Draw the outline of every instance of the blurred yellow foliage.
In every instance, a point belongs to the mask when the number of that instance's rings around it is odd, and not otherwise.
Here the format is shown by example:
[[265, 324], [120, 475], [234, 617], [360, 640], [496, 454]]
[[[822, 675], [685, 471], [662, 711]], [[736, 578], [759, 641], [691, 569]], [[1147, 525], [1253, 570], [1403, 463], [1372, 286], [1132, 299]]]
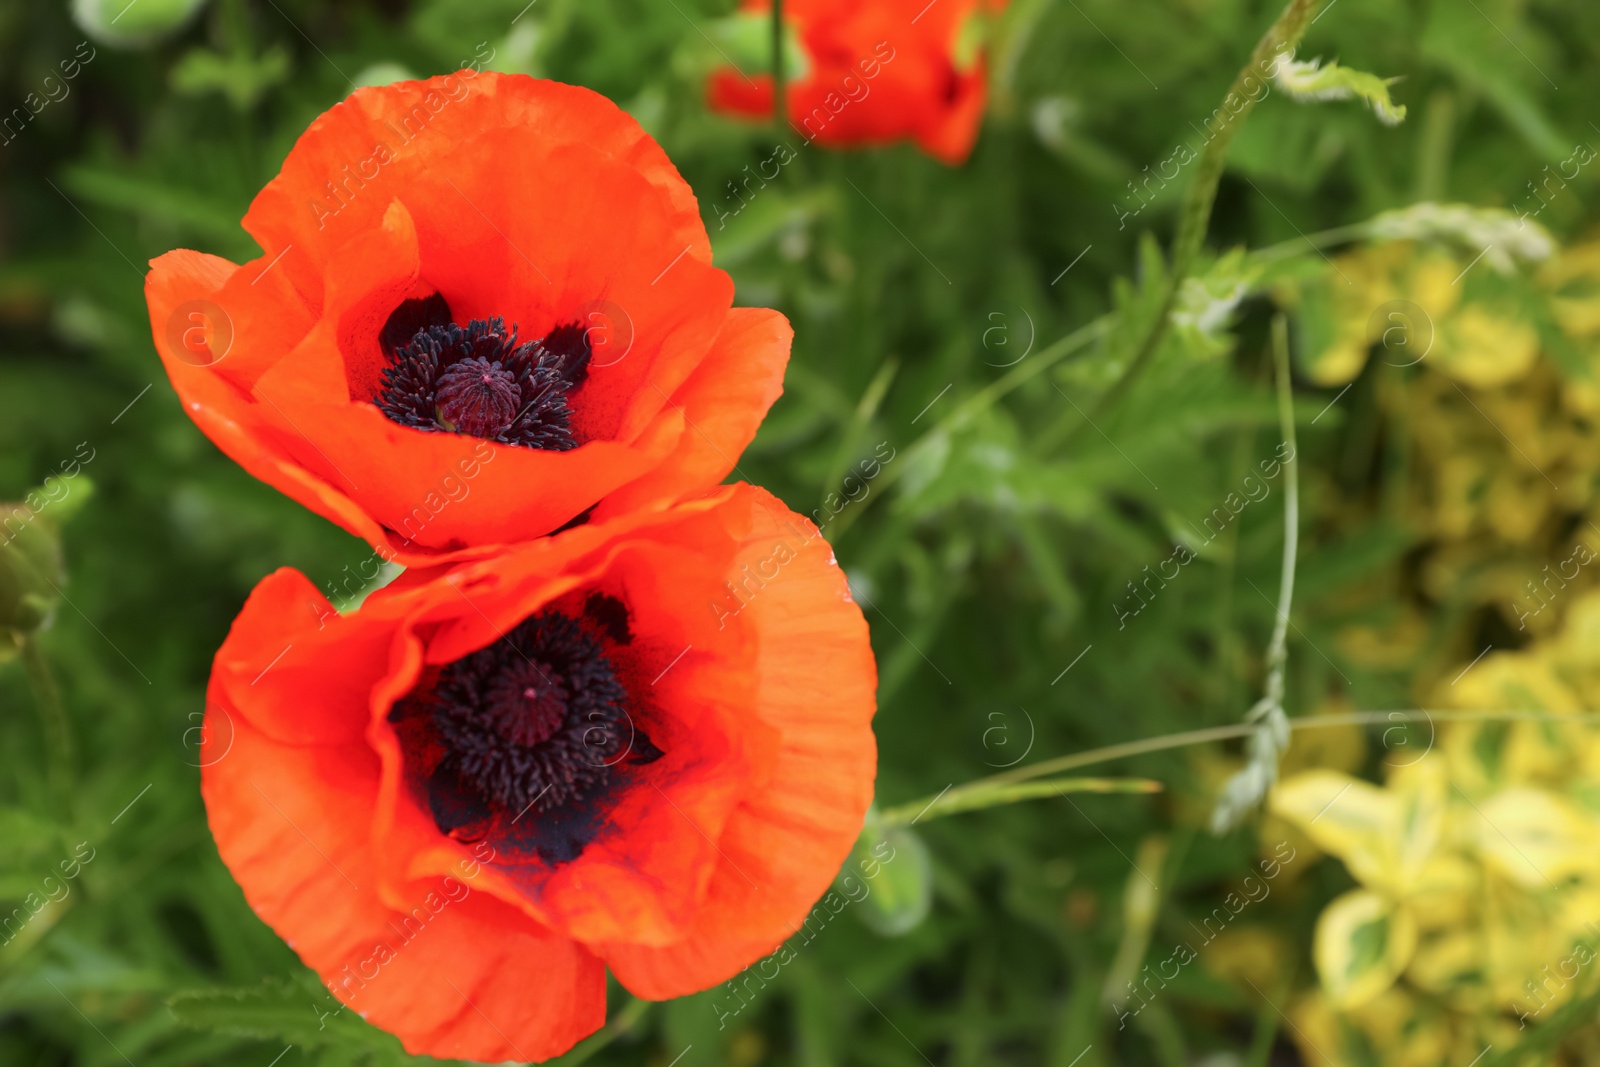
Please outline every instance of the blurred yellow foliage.
[[1577, 592], [1599, 586], [1590, 563], [1600, 556], [1600, 269], [1600, 239], [1560, 251], [1532, 275], [1509, 277], [1441, 246], [1401, 240], [1362, 245], [1332, 258], [1331, 268], [1283, 293], [1302, 313], [1303, 372], [1321, 385], [1343, 385], [1364, 372], [1382, 422], [1351, 436], [1349, 471], [1314, 487], [1331, 501], [1330, 521], [1347, 530], [1366, 528], [1379, 516], [1388, 517], [1414, 547], [1393, 570], [1352, 583], [1341, 595], [1349, 616], [1337, 639], [1340, 650], [1358, 665], [1408, 675], [1418, 699], [1483, 646], [1468, 648], [1487, 608], [1523, 638], [1551, 634]]
[[1325, 767], [1285, 774], [1270, 799], [1270, 811], [1343, 863], [1359, 885], [1330, 902], [1318, 920], [1311, 948], [1319, 985], [1291, 1009], [1305, 1062], [1394, 1066], [1473, 1063], [1489, 1044], [1508, 1048], [1521, 1030], [1600, 987], [1600, 869], [1600, 720], [1583, 711], [1600, 705], [1600, 591], [1571, 596], [1563, 626], [1522, 650], [1491, 653], [1437, 686], [1428, 720], [1428, 748], [1392, 752], [1383, 786]]

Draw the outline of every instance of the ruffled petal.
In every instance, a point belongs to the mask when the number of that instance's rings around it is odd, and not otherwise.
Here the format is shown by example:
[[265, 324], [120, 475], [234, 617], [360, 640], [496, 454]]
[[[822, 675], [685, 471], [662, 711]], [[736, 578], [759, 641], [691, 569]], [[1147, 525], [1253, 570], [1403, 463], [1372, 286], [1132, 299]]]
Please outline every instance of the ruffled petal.
[[[252, 724], [261, 714], [233, 702], [224, 686], [213, 681], [208, 708], [208, 737], [226, 737], [229, 748], [220, 758], [207, 750], [201, 786], [217, 848], [254, 909], [321, 977], [333, 993], [371, 1022], [399, 1036], [410, 1053], [488, 1061], [545, 1059], [565, 1051], [604, 1022], [604, 970], [598, 959], [579, 945], [540, 926], [480, 889], [484, 867], [471, 859], [461, 859], [447, 875], [408, 883], [394, 899], [380, 892], [379, 866], [370, 837], [380, 762], [365, 740], [293, 745], [277, 742]], [[256, 640], [271, 623], [258, 617], [297, 592], [281, 572], [267, 592], [252, 601], [221, 654], [232, 662], [239, 650], [229, 646]], [[293, 704], [314, 718], [322, 705]], [[249, 693], [250, 701], [282, 698]]]
[[[809, 522], [795, 515], [764, 490], [740, 485], [731, 504], [715, 517], [737, 535], [741, 546], [731, 573], [754, 573], [761, 584], [736, 604], [736, 619], [756, 636], [756, 699], [748, 713], [776, 732], [780, 744], [766, 782], [736, 808], [717, 842], [719, 861], [689, 937], [660, 948], [615, 942], [595, 946], [620, 981], [639, 996], [660, 1000], [709, 988], [768, 952], [799, 928], [850, 852], [872, 798], [877, 748], [869, 725], [875, 704], [876, 671], [865, 622], [827, 545]], [[686, 523], [683, 536], [701, 536]]]
[[[219, 449], [255, 477], [375, 545], [386, 545], [388, 535], [361, 507], [319, 475], [306, 469], [280, 447], [278, 434], [263, 422], [261, 409], [233, 377], [220, 373], [234, 354], [232, 346], [220, 353], [211, 347], [220, 323], [231, 323], [235, 332], [244, 315], [228, 312], [219, 302], [240, 276], [251, 270], [214, 256], [179, 249], [153, 260], [145, 284], [156, 349], [187, 414]], [[171, 328], [173, 321], [191, 323], [182, 329]]]
[[609, 495], [594, 512], [597, 520], [657, 502], [668, 502], [720, 481], [736, 468], [738, 458], [753, 439], [768, 410], [781, 394], [794, 330], [783, 315], [770, 309], [731, 309], [707, 358], [669, 403], [687, 425], [662, 476], [640, 480]]
[[283, 263], [302, 291], [321, 295], [324, 265], [340, 246], [378, 225], [391, 200], [413, 189], [450, 192], [452, 184], [474, 202], [490, 183], [514, 184], [518, 176], [492, 156], [475, 167], [457, 147], [479, 137], [533, 131], [543, 145], [584, 145], [621, 169], [636, 171], [668, 198], [679, 218], [674, 247], [690, 246], [690, 255], [709, 264], [710, 248], [692, 193], [664, 153], [633, 119], [605, 97], [585, 88], [523, 77], [465, 70], [423, 81], [360, 89], [316, 119], [296, 143], [278, 175], [257, 196], [244, 220], [244, 228], [268, 251], [285, 253]]

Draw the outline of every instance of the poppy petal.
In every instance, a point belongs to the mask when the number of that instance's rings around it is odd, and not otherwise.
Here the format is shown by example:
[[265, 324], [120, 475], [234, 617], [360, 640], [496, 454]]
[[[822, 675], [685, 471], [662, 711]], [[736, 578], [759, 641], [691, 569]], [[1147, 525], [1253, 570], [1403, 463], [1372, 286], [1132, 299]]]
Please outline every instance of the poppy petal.
[[[365, 742], [287, 745], [266, 736], [214, 683], [208, 713], [209, 734], [228, 736], [230, 748], [203, 769], [202, 789], [216, 846], [254, 908], [322, 978], [334, 994], [375, 1024], [398, 1035], [410, 1053], [488, 1061], [542, 1059], [559, 1054], [604, 1023], [604, 970], [598, 959], [572, 940], [552, 934], [475, 886], [476, 864], [460, 863], [450, 877], [410, 883], [398, 897], [381, 894], [370, 836], [379, 762]], [[341, 662], [324, 659], [325, 682], [335, 681]], [[246, 627], [230, 635], [230, 642], [254, 639]], [[256, 612], [270, 609], [270, 597], [257, 604]], [[226, 714], [226, 730], [211, 720]]]
[[639, 996], [660, 1000], [709, 988], [772, 949], [801, 926], [810, 906], [827, 888], [855, 842], [871, 799], [876, 750], [870, 729], [876, 674], [865, 624], [829, 547], [806, 520], [796, 517], [763, 490], [740, 486], [741, 531], [737, 570], [748, 564], [771, 574], [773, 564], [792, 550], [794, 557], [740, 609], [760, 638], [756, 669], [759, 685], [754, 712], [783, 739], [768, 781], [733, 813], [718, 843], [719, 863], [691, 934], [675, 945], [606, 944], [597, 948], [619, 980]]
[[771, 310], [733, 308], [706, 359], [669, 403], [689, 427], [679, 438], [670, 477], [635, 482], [610, 495], [594, 512], [597, 520], [645, 505], [650, 499], [671, 499], [726, 477], [736, 466], [737, 458], [749, 444], [770, 407], [781, 394], [794, 331], [784, 316]]
[[212, 349], [205, 338], [216, 336], [217, 323], [231, 323], [236, 332], [241, 315], [229, 314], [219, 301], [238, 277], [252, 269], [251, 265], [241, 268], [222, 258], [180, 249], [153, 260], [145, 284], [157, 351], [187, 414], [216, 446], [253, 476], [377, 546], [388, 542], [384, 529], [344, 493], [288, 457], [278, 445], [276, 433], [264, 423], [261, 406], [252, 403], [233, 375], [222, 373], [234, 351], [219, 352]]

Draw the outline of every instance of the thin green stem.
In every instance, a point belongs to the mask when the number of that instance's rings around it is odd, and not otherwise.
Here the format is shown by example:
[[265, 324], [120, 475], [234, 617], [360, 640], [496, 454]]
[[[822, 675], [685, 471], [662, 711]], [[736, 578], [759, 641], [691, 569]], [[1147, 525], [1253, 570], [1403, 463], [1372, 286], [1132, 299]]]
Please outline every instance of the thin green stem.
[[21, 640], [21, 655], [29, 681], [34, 691], [47, 751], [47, 773], [54, 801], [67, 811], [71, 805], [73, 774], [73, 748], [71, 727], [53, 669], [39, 647], [35, 636], [30, 634]]
[[[1231, 708], [1236, 706], [1244, 661], [1243, 639], [1233, 624], [1234, 598], [1239, 558], [1240, 524], [1232, 524], [1227, 528], [1219, 595], [1216, 599], [1216, 619], [1213, 630], [1217, 636], [1222, 695], [1219, 706]], [[1235, 434], [1233, 464], [1229, 484], [1238, 484], [1249, 470], [1256, 437], [1253, 427], [1240, 427]]]
[[869, 383], [840, 434], [839, 443], [825, 476], [817, 510], [825, 510], [828, 495], [837, 495], [848, 474], [851, 461], [860, 458], [856, 451], [859, 447], [862, 435], [876, 415], [882, 401], [898, 370], [899, 357], [889, 357]]
[[632, 1031], [648, 1012], [652, 1005], [651, 1001], [634, 998], [614, 1016], [607, 1026], [574, 1048], [564, 1056], [552, 1062], [559, 1067], [572, 1067], [585, 1062], [607, 1047], [618, 1038]]
[[[977, 779], [955, 788], [970, 792], [995, 788], [1112, 761], [1195, 745], [1244, 737], [1254, 732], [1255, 724], [1236, 723], [1120, 743], [1053, 759]], [[1583, 723], [1583, 718], [1574, 715], [1517, 709], [1498, 710], [1419, 709], [1410, 711], [1369, 711], [1316, 716], [1288, 720], [1291, 731], [1311, 730], [1354, 725], [1394, 725], [1411, 722], [1527, 721]], [[919, 810], [938, 799], [939, 793], [894, 808]]]
[[1288, 990], [1284, 989], [1275, 1001], [1264, 1000], [1256, 1012], [1253, 1035], [1246, 1063], [1248, 1067], [1267, 1067], [1278, 1032], [1279, 1016], [1274, 1004], [1282, 1002]]
[[1298, 474], [1287, 325], [1287, 319], [1281, 314], [1274, 316], [1271, 333], [1282, 441], [1291, 449], [1282, 467], [1285, 490], [1285, 529], [1280, 576], [1279, 596], [1272, 633], [1265, 656], [1266, 676], [1263, 693], [1244, 718], [1256, 729], [1247, 746], [1248, 762], [1223, 785], [1210, 821], [1213, 831], [1220, 834], [1234, 827], [1247, 812], [1263, 802], [1276, 781], [1282, 753], [1289, 747], [1291, 731], [1283, 703], [1287, 662], [1287, 634], [1292, 607], [1298, 544]]
[[783, 0], [772, 0], [771, 32], [774, 104], [774, 119], [777, 129], [782, 133], [788, 121], [786, 101], [787, 89], [787, 74], [784, 62], [784, 47]]
[[1372, 224], [1368, 221], [1344, 225], [1283, 242], [1250, 252], [1247, 259], [1257, 263], [1269, 263], [1303, 254], [1309, 251], [1320, 251], [1328, 247], [1363, 239], [1370, 234]]
[[[1254, 79], [1259, 84], [1271, 75], [1278, 55], [1294, 48], [1306, 31], [1321, 0], [1292, 0], [1259, 41], [1245, 66], [1239, 71], [1223, 101], [1224, 117], [1202, 149], [1193, 180], [1181, 208], [1166, 291], [1155, 320], [1150, 324], [1129, 365], [1101, 398], [1090, 415], [1074, 426], [1074, 433], [1116, 405], [1153, 358], [1165, 336], [1183, 282], [1201, 250], [1231, 142], [1262, 95], [1254, 95], [1248, 84]], [[1229, 102], [1239, 103], [1236, 111]]]
[[1149, 794], [1162, 791], [1163, 786], [1154, 780], [1137, 778], [1062, 778], [1040, 781], [984, 787], [974, 783], [968, 786], [949, 789], [926, 804], [913, 803], [886, 809], [878, 817], [882, 826], [907, 825], [953, 814], [983, 809], [1026, 800], [1064, 796], [1069, 792]]
[[1266, 658], [1269, 673], [1266, 698], [1281, 709], [1287, 656], [1286, 639], [1293, 598], [1298, 542], [1299, 520], [1297, 442], [1293, 405], [1286, 317], [1280, 314], [1274, 318], [1272, 326], [1273, 354], [1276, 373], [1280, 429], [1290, 450], [1289, 458], [1282, 465], [1285, 490], [1285, 534], [1281, 565], [1279, 602], [1273, 631]]
[[[1304, 35], [1321, 0], [1290, 0], [1284, 11], [1258, 42], [1247, 64], [1240, 70], [1223, 101], [1223, 108], [1229, 111], [1231, 118], [1226, 118], [1202, 151], [1195, 180], [1184, 202], [1175, 244], [1173, 270], [1175, 280], [1181, 280], [1202, 248], [1229, 147], [1257, 102], [1265, 96], [1253, 96], [1248, 84], [1253, 80], [1260, 85], [1275, 72], [1278, 57], [1293, 50]], [[1239, 101], [1237, 112], [1229, 106], [1229, 101]]]

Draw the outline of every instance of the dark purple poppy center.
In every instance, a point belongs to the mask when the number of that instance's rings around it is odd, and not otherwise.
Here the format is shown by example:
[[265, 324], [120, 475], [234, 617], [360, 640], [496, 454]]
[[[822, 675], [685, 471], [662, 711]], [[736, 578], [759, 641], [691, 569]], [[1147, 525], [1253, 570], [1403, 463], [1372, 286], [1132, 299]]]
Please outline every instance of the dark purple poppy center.
[[489, 803], [517, 813], [532, 805], [543, 811], [581, 800], [608, 779], [610, 767], [630, 740], [628, 695], [600, 644], [569, 616], [551, 611], [532, 617], [493, 644], [444, 667], [433, 690], [432, 719], [462, 781]]
[[553, 737], [565, 724], [568, 713], [569, 693], [560, 680], [561, 672], [535, 660], [527, 660], [521, 663], [511, 662], [489, 683], [485, 696], [485, 720], [502, 740], [513, 746], [532, 749]]
[[516, 376], [498, 361], [473, 357], [462, 360], [446, 369], [439, 377], [436, 388], [436, 420], [443, 428], [479, 437], [492, 438], [507, 430], [516, 419], [521, 393]]
[[397, 702], [390, 715], [412, 760], [433, 751], [423, 787], [441, 833], [490, 834], [521, 841], [551, 862], [570, 860], [598, 832], [615, 786], [628, 767], [661, 757], [630, 711], [630, 698], [612, 655], [632, 641], [626, 629], [626, 608], [614, 598], [594, 593], [577, 617], [552, 609], [530, 617], [490, 645], [442, 667], [431, 683]]
[[503, 319], [472, 320], [464, 327], [455, 323], [443, 296], [406, 300], [391, 315], [380, 334], [380, 346], [387, 360], [375, 404], [392, 421], [428, 432], [452, 432], [525, 447], [562, 451], [577, 447], [572, 427], [571, 394], [586, 380], [591, 352], [587, 331], [576, 323], [560, 325], [538, 340], [519, 343], [516, 325], [507, 328]]

